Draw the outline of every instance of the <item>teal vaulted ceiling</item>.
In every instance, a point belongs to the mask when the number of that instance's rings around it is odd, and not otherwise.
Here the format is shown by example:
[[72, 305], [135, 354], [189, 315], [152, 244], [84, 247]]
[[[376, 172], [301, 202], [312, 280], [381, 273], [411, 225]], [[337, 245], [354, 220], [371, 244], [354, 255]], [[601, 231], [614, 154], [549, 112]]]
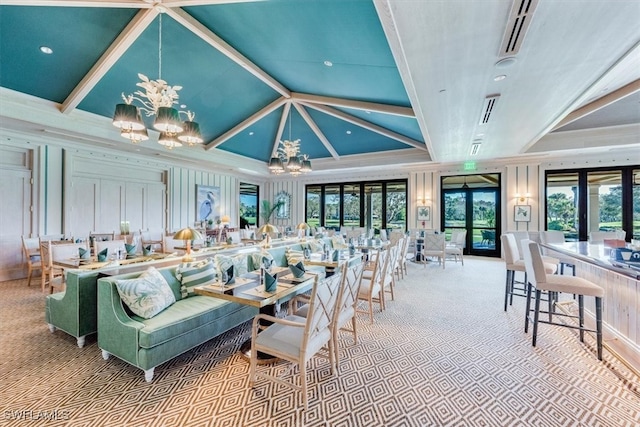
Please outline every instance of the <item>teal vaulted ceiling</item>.
[[[266, 165], [281, 139], [300, 139], [301, 151], [312, 159], [316, 171], [362, 166], [384, 166], [469, 160], [471, 144], [480, 141], [482, 148], [475, 156], [479, 159], [515, 156], [531, 152], [570, 149], [570, 145], [548, 143], [559, 134], [594, 128], [636, 126], [640, 122], [638, 2], [593, 1], [580, 6], [569, 0], [436, 1], [380, 0], [179, 0], [173, 1], [5, 0], [0, 7], [0, 127], [65, 135], [79, 143], [112, 145], [123, 150], [153, 154], [162, 150], [155, 135], [135, 148], [129, 147], [110, 123], [115, 104], [122, 102], [121, 95], [135, 92], [139, 73], [180, 86], [180, 104], [195, 114], [206, 142], [200, 146], [176, 149], [171, 155], [267, 173]], [[514, 11], [523, 6], [532, 8], [516, 52], [504, 53], [500, 48], [513, 22]], [[479, 123], [489, 96], [498, 95], [490, 122]], [[51, 47], [52, 55], [41, 53], [40, 46]], [[505, 57], [513, 60], [505, 67], [498, 62]], [[42, 107], [42, 116], [27, 109]]]

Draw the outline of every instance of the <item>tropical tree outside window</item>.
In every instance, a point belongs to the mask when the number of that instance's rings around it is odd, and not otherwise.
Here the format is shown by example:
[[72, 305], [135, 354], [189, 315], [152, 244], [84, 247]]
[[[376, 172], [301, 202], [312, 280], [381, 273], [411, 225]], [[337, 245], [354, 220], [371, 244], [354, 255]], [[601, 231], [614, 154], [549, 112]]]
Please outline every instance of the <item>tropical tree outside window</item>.
[[256, 184], [240, 183], [240, 207], [239, 211], [240, 217], [239, 223], [241, 228], [244, 228], [248, 225], [256, 225], [256, 220], [258, 216], [258, 192], [259, 188]]

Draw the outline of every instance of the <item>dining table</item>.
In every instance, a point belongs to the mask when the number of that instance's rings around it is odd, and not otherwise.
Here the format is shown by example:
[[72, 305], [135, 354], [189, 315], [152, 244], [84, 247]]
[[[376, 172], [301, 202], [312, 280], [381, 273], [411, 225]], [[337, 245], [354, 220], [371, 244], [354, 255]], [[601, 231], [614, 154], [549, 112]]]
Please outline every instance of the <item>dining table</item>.
[[[279, 304], [297, 295], [311, 290], [317, 273], [307, 272], [300, 278], [295, 278], [288, 267], [281, 267], [273, 266], [270, 274], [275, 275], [277, 280], [277, 286], [275, 292], [267, 292], [262, 284], [260, 271], [255, 271], [236, 277], [232, 284], [226, 284], [218, 280], [208, 284], [194, 287], [195, 294], [218, 298], [232, 302], [257, 307], [261, 313], [276, 317]], [[241, 345], [240, 352], [247, 361], [251, 359], [251, 338]], [[280, 360], [271, 355], [260, 352], [258, 356], [258, 364], [274, 363]], [[265, 327], [269, 326], [270, 322], [262, 321], [261, 326]]]

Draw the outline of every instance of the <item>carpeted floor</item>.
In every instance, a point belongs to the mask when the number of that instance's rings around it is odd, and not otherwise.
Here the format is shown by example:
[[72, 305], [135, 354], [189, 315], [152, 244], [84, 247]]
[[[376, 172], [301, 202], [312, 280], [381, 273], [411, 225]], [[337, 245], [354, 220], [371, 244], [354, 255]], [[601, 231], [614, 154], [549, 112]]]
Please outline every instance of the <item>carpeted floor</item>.
[[[589, 337], [585, 347], [569, 329], [541, 325], [537, 348], [531, 347], [530, 336], [523, 333], [524, 300], [518, 297], [507, 313], [502, 310], [504, 265], [500, 260], [466, 257], [464, 266], [449, 262], [445, 271], [436, 265], [410, 265], [409, 276], [398, 283], [395, 299], [384, 313], [378, 313], [372, 326], [364, 315], [359, 319], [360, 343], [352, 346], [346, 334], [343, 342], [339, 375], [331, 376], [325, 359], [313, 359], [309, 364], [310, 408], [304, 412], [299, 395], [286, 388], [260, 379], [254, 390], [248, 388], [248, 365], [236, 350], [249, 335], [248, 324], [237, 328], [157, 368], [152, 383], [145, 383], [142, 372], [115, 358], [103, 361], [94, 335], [81, 350], [73, 338], [60, 331], [51, 334], [44, 322], [44, 297], [35, 284], [28, 288], [24, 280], [0, 283], [0, 409], [0, 425], [145, 426], [561, 426], [637, 426], [640, 420], [640, 380], [605, 352], [605, 362], [599, 362], [593, 353], [593, 339]], [[278, 365], [264, 369], [282, 369]]]

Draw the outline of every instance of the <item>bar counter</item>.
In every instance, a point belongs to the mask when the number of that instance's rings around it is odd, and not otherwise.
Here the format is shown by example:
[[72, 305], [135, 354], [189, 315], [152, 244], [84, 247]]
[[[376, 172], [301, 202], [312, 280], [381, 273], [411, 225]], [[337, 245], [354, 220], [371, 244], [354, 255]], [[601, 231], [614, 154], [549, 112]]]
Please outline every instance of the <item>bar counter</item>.
[[[626, 364], [640, 376], [640, 271], [636, 263], [612, 260], [610, 255], [612, 249], [601, 244], [590, 244], [586, 242], [568, 242], [561, 244], [539, 244], [551, 252], [552, 257], [554, 252], [574, 260], [576, 276], [586, 279], [604, 288], [605, 294], [603, 304], [603, 316], [605, 347], [608, 351]], [[592, 322], [595, 309], [594, 298], [585, 298], [585, 307]]]

